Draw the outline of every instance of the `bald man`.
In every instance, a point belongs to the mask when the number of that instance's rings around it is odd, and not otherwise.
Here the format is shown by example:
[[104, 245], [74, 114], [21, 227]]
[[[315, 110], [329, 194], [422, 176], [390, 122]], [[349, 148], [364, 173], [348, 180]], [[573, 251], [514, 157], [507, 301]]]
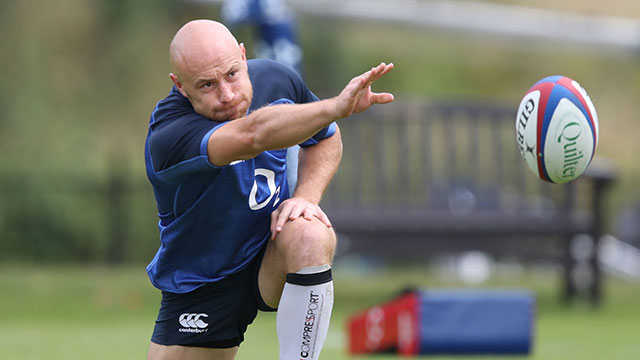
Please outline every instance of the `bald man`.
[[[172, 88], [168, 96], [159, 102], [151, 116], [145, 151], [147, 174], [154, 189], [159, 214], [160, 248], [146, 269], [151, 281], [162, 293], [162, 301], [149, 348], [149, 359], [234, 359], [247, 327], [254, 320], [258, 310], [277, 311], [277, 331], [280, 347], [280, 359], [317, 359], [327, 334], [333, 301], [331, 264], [336, 244], [336, 236], [327, 217], [318, 204], [340, 162], [342, 151], [340, 133], [335, 121], [365, 110], [374, 104], [393, 102], [393, 94], [371, 92], [371, 84], [392, 69], [393, 65], [383, 63], [352, 79], [338, 96], [320, 101], [293, 70], [271, 60], [247, 60], [245, 49], [221, 23], [197, 19], [186, 24], [175, 35], [170, 46]], [[290, 197], [286, 176], [286, 147], [301, 145], [298, 184]]]

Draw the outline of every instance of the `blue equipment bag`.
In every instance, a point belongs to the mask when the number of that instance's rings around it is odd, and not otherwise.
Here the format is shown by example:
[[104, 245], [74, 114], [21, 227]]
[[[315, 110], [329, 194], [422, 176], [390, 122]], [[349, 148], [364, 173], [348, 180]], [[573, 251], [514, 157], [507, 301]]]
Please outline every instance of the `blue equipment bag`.
[[424, 354], [529, 354], [532, 347], [536, 307], [534, 297], [529, 292], [509, 290], [437, 290], [437, 291], [420, 291], [419, 328], [419, 353]]

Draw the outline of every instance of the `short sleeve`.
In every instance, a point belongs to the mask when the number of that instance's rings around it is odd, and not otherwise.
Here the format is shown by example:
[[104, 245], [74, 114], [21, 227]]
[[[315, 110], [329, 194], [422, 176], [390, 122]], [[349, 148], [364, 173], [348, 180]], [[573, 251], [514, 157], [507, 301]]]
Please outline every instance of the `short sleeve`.
[[177, 118], [152, 129], [149, 138], [149, 152], [154, 171], [158, 179], [170, 182], [178, 181], [197, 172], [210, 170], [216, 167], [208, 161], [206, 145], [210, 136], [222, 123], [211, 121], [195, 113], [191, 113]]
[[337, 126], [335, 122], [333, 122], [328, 126], [324, 128], [317, 133], [312, 137], [299, 145], [302, 147], [305, 147], [317, 144], [317, 143], [326, 138], [330, 137], [335, 133], [336, 129]]

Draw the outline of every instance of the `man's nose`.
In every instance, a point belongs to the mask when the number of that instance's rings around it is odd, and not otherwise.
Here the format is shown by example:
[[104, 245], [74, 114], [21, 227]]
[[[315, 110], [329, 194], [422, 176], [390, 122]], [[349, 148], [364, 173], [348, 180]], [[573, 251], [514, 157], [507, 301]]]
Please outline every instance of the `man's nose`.
[[220, 102], [224, 103], [228, 103], [230, 102], [234, 99], [235, 95], [230, 84], [223, 82], [219, 84], [219, 98]]

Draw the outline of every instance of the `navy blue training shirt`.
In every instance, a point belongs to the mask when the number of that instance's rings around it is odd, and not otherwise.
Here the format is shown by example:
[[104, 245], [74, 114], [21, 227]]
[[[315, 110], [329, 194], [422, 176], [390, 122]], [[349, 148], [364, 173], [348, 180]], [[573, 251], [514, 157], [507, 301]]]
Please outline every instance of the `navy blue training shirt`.
[[[146, 270], [153, 285], [162, 290], [177, 293], [188, 292], [206, 283], [219, 280], [244, 268], [257, 254], [270, 236], [270, 215], [280, 203], [289, 197], [286, 175], [286, 149], [267, 151], [249, 160], [235, 161], [219, 168], [208, 161], [207, 142], [212, 133], [225, 123], [210, 120], [196, 113], [188, 100], [173, 86], [168, 96], [159, 102], [151, 116], [145, 148], [145, 158], [147, 175], [153, 187], [158, 209], [160, 236], [160, 247]], [[297, 73], [283, 65], [271, 60], [248, 60], [249, 74], [253, 88], [253, 99], [249, 111], [271, 104], [284, 103], [308, 103], [319, 99], [307, 88]], [[333, 135], [337, 126], [333, 123], [300, 145], [309, 146]]]

